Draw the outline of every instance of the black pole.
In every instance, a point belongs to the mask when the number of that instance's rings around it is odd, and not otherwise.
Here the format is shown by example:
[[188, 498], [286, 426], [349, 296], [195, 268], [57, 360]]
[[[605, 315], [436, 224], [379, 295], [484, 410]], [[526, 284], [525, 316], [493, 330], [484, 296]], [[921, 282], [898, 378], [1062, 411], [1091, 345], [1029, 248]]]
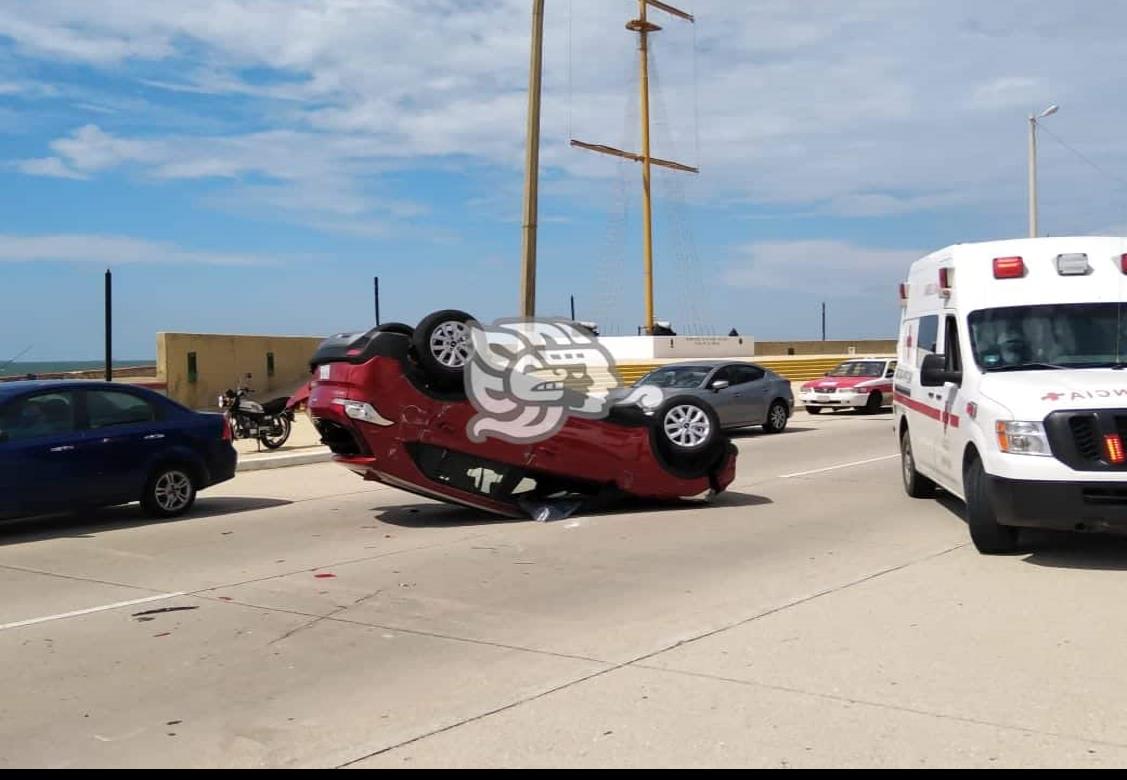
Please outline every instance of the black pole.
[[105, 381], [109, 382], [113, 379], [112, 364], [112, 274], [109, 268], [105, 273], [105, 313], [104, 317], [105, 337]]
[[822, 306], [822, 341], [825, 342], [826, 340], [826, 305], [823, 301]]
[[575, 322], [575, 299], [574, 295], [570, 295], [570, 300], [571, 320]]
[[377, 275], [374, 279], [374, 294], [375, 316], [375, 321], [377, 326], [381, 325], [380, 313], [379, 279]]

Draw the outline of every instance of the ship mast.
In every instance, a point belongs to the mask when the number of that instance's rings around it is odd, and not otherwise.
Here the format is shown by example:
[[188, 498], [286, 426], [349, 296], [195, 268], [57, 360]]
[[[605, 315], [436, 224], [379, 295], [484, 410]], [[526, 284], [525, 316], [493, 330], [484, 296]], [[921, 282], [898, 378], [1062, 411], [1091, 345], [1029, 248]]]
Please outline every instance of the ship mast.
[[662, 29], [647, 19], [647, 11], [649, 6], [692, 23], [696, 21], [692, 15], [658, 0], [639, 0], [639, 17], [626, 23], [626, 29], [636, 32], [639, 38], [641, 139], [642, 151], [640, 155], [604, 145], [571, 140], [571, 146], [642, 162], [643, 208], [643, 271], [645, 332], [652, 335], [654, 330], [653, 269], [653, 251], [651, 185], [651, 168], [655, 165], [685, 172], [697, 173], [698, 169], [684, 164], [651, 157], [649, 102], [649, 35]]

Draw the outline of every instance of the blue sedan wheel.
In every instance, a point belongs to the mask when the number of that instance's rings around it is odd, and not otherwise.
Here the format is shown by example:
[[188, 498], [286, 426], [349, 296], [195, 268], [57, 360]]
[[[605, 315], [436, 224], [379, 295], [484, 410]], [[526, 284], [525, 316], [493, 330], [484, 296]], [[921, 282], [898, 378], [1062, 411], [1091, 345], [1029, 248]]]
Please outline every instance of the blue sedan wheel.
[[196, 485], [192, 476], [185, 468], [178, 466], [161, 468], [150, 480], [146, 488], [145, 494], [142, 498], [142, 504], [146, 511], [158, 517], [174, 517], [182, 514], [190, 509], [196, 497]]

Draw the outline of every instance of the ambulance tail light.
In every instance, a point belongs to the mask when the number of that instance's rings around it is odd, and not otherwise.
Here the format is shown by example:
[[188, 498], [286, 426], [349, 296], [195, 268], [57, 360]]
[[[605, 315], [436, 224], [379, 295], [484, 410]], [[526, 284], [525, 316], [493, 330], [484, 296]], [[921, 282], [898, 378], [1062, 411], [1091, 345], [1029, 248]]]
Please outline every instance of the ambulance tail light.
[[993, 261], [993, 268], [994, 278], [1001, 279], [1022, 278], [1025, 274], [1025, 265], [1022, 257], [1014, 256], [1016, 257], [1007, 257], [995, 258]]
[[1120, 265], [1121, 271], [1125, 274], [1127, 274], [1127, 254], [1120, 255]]

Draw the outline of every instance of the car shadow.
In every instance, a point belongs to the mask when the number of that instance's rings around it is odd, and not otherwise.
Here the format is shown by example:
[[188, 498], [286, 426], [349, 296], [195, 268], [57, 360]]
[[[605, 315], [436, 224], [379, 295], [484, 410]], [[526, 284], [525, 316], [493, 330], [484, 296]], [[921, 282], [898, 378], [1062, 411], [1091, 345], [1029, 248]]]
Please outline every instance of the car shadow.
[[726, 431], [727, 435], [733, 439], [739, 439], [784, 436], [793, 433], [800, 433], [811, 432], [818, 429], [815, 428], [796, 426], [789, 426], [779, 433], [768, 434], [760, 428], [754, 427], [733, 429]]
[[218, 497], [210, 498], [201, 496], [191, 511], [179, 517], [165, 519], [148, 516], [138, 504], [83, 510], [79, 512], [14, 519], [0, 522], [0, 546], [61, 538], [91, 538], [97, 533], [141, 526], [186, 522], [203, 518], [224, 516], [288, 505], [293, 502], [281, 499], [246, 497]]
[[[497, 524], [536, 522], [532, 517], [507, 517], [471, 508], [445, 504], [420, 503], [372, 508], [376, 520], [401, 527], [419, 528], [448, 526], [457, 527]], [[771, 499], [763, 496], [732, 491], [727, 491], [709, 500], [684, 499], [665, 501], [628, 497], [596, 501], [564, 517], [547, 522], [556, 522], [573, 517], [609, 516], [660, 511], [705, 511], [714, 507], [731, 507], [754, 506], [774, 503]]]
[[[1127, 571], [1127, 537], [1119, 535], [1072, 532], [1030, 528], [1022, 528], [1019, 538], [1019, 548], [1010, 557], [1021, 557], [1023, 563], [1041, 567], [1114, 571]], [[941, 491], [937, 496], [937, 502], [965, 524], [966, 520], [965, 504], [950, 494]]]
[[1115, 535], [1049, 531], [1040, 529], [1023, 529], [1021, 537], [1022, 552], [1026, 555], [1023, 562], [1036, 566], [1055, 568], [1112, 571], [1127, 571], [1127, 538]]

